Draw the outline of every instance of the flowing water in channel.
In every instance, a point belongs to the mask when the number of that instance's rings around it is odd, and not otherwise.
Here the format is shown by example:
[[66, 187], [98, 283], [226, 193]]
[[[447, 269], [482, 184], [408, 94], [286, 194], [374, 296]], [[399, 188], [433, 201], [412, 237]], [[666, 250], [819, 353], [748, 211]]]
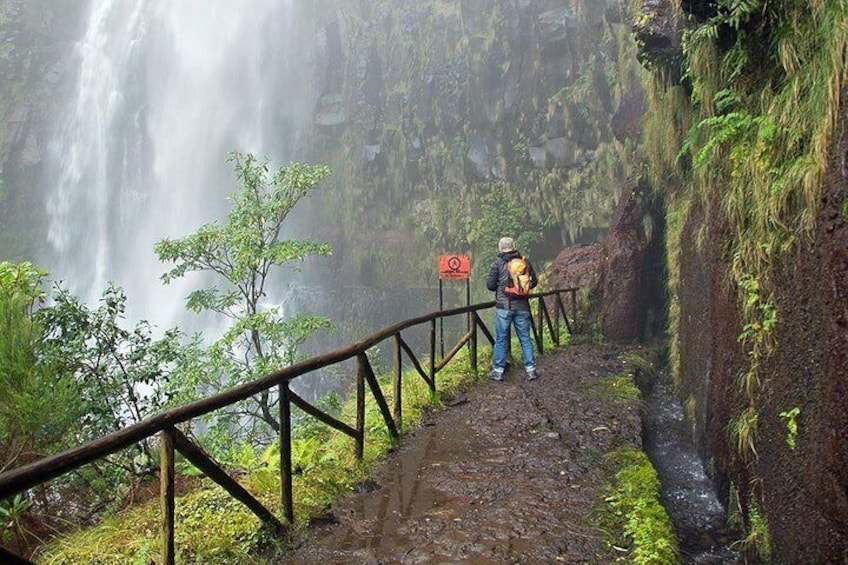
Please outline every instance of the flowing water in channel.
[[679, 539], [684, 564], [741, 564], [743, 560], [740, 555], [728, 546], [734, 540], [739, 538], [739, 533], [727, 528], [726, 512], [716, 496], [711, 481], [704, 471], [704, 466], [690, 438], [682, 407], [668, 384], [658, 383], [649, 390], [643, 390], [646, 404], [643, 416], [644, 441], [646, 450], [659, 476], [662, 486], [663, 502], [675, 526]]

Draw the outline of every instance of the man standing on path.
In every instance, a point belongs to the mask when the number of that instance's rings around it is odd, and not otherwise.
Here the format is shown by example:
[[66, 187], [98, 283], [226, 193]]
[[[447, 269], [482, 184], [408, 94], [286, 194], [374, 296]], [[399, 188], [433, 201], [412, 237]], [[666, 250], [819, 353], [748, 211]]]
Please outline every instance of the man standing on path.
[[499, 254], [491, 269], [486, 281], [487, 289], [495, 293], [495, 319], [496, 337], [493, 358], [493, 369], [488, 378], [502, 382], [507, 361], [509, 326], [514, 325], [521, 345], [523, 362], [529, 381], [538, 378], [532, 341], [530, 337], [531, 312], [527, 293], [538, 284], [538, 280], [532, 266], [515, 248], [513, 239], [509, 237], [502, 237], [499, 242]]

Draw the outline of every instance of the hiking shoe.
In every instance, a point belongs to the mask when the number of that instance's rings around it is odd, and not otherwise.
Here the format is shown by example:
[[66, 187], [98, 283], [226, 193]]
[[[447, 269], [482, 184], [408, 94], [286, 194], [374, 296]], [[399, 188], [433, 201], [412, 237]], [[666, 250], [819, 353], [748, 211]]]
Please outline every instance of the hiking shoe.
[[528, 381], [532, 381], [537, 379], [540, 377], [536, 369], [527, 372], [527, 379]]
[[493, 370], [489, 375], [489, 379], [495, 381], [503, 381], [504, 377], [502, 372], [495, 371]]

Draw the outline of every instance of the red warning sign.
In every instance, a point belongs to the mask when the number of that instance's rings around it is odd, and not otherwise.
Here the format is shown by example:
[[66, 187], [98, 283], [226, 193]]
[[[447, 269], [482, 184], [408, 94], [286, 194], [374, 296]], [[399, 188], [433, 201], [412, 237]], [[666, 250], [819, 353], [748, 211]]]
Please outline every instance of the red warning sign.
[[441, 255], [438, 262], [439, 274], [439, 279], [468, 279], [471, 267], [470, 260], [467, 255]]

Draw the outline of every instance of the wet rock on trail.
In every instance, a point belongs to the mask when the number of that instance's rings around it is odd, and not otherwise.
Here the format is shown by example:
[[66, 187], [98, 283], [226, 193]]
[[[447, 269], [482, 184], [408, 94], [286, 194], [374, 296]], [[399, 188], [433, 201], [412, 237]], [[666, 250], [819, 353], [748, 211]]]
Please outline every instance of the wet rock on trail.
[[453, 399], [444, 410], [429, 414], [425, 424], [407, 434], [403, 445], [359, 489], [336, 503], [332, 510], [333, 522], [313, 525], [304, 541], [282, 561], [291, 564], [488, 564], [610, 563], [619, 555], [608, 545], [592, 511], [612, 479], [603, 459], [603, 454], [622, 447], [641, 446], [638, 402], [611, 394], [608, 378], [633, 371], [627, 359], [638, 348], [613, 345], [574, 344], [539, 359], [540, 379], [527, 383], [523, 370], [509, 370], [505, 382], [486, 382]]

